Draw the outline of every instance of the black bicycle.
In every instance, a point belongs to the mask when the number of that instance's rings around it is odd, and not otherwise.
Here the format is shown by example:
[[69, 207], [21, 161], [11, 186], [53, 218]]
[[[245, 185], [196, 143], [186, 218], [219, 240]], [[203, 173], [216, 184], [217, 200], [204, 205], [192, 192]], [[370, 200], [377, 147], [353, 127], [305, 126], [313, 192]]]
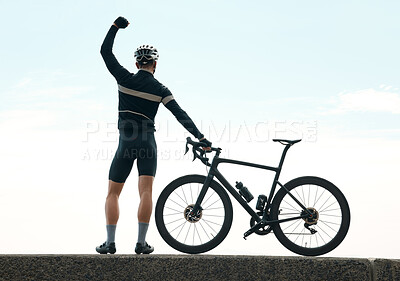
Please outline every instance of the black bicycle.
[[[301, 255], [310, 256], [318, 256], [329, 252], [336, 248], [344, 239], [348, 231], [350, 223], [350, 211], [346, 198], [336, 186], [325, 179], [309, 176], [296, 178], [283, 185], [278, 181], [286, 154], [290, 147], [302, 140], [290, 140], [276, 139], [272, 140], [285, 145], [278, 167], [273, 167], [218, 157], [222, 149], [213, 147], [208, 151], [204, 150], [206, 145], [187, 138], [186, 153], [189, 149], [188, 144], [192, 145], [194, 159], [199, 159], [210, 168], [207, 176], [199, 175], [188, 175], [178, 178], [167, 185], [158, 198], [155, 213], [156, 225], [161, 236], [170, 246], [181, 252], [193, 254], [206, 252], [214, 248], [222, 242], [229, 232], [232, 222], [233, 215], [232, 204], [226, 190], [231, 194], [250, 215], [250, 229], [244, 233], [244, 239], [252, 234], [265, 235], [273, 232], [282, 245], [291, 251]], [[248, 166], [273, 171], [275, 175], [269, 196], [259, 195], [254, 210], [248, 203], [254, 198], [250, 191], [240, 182], [236, 182], [236, 190], [223, 176], [218, 169], [220, 163], [227, 163]], [[211, 164], [205, 154], [209, 152], [215, 152]], [[278, 185], [280, 189], [275, 193]], [[214, 176], [219, 182], [215, 181]]]

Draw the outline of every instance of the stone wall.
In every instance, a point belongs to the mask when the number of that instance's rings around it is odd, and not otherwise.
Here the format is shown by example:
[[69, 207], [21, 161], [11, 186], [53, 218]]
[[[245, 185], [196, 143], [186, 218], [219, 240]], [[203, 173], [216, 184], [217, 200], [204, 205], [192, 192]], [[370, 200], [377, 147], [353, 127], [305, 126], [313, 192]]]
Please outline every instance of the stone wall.
[[316, 280], [358, 280], [362, 281], [383, 280], [400, 280], [400, 260], [370, 259], [295, 257], [243, 256], [178, 255], [28, 255], [0, 255], [0, 280], [166, 280], [285, 280], [307, 281]]

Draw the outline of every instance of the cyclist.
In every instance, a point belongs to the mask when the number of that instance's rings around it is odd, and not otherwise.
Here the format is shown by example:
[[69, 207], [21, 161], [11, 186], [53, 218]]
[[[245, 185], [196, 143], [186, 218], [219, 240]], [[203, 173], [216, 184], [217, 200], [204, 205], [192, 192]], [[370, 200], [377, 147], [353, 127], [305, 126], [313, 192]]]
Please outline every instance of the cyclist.
[[167, 88], [155, 79], [153, 75], [156, 69], [158, 57], [159, 57], [157, 49], [149, 45], [142, 45], [135, 51], [136, 65], [139, 70], [136, 74], [130, 72], [119, 64], [112, 51], [114, 40], [117, 32], [120, 28], [124, 29], [130, 24], [124, 17], [118, 17], [110, 28], [101, 47], [101, 54], [109, 71], [114, 77], [118, 84], [119, 104], [118, 108], [119, 112], [118, 124], [119, 134], [119, 145], [109, 171], [109, 177], [108, 192], [105, 205], [107, 237], [106, 242], [95, 248], [99, 254], [116, 253], [115, 240], [115, 233], [119, 215], [119, 209], [118, 200], [125, 182], [131, 171], [134, 162], [136, 159], [139, 176], [138, 185], [140, 200], [138, 211], [138, 238], [135, 250], [136, 254], [148, 254], [154, 251], [154, 247], [150, 246], [145, 240], [152, 209], [152, 189], [157, 163], [157, 157], [156, 144], [154, 136], [154, 120], [160, 103], [164, 104], [187, 130], [201, 141], [211, 147], [211, 144], [198, 129], [185, 111], [183, 111]]

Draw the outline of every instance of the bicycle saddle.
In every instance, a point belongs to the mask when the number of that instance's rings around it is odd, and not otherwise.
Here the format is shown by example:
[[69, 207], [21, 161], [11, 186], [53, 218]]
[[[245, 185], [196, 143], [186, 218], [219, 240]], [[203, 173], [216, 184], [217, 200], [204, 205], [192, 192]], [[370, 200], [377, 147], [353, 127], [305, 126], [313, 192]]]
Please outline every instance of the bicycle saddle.
[[301, 139], [296, 140], [292, 140], [278, 139], [273, 139], [274, 142], [278, 142], [284, 145], [295, 145], [293, 144], [297, 143], [301, 141]]

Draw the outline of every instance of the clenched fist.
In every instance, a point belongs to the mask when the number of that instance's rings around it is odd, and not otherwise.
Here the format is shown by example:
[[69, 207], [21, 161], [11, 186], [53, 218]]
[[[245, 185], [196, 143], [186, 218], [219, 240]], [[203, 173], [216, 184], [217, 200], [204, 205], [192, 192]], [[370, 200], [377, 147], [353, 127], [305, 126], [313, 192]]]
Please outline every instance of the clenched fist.
[[114, 25], [116, 25], [116, 27], [124, 29], [125, 28], [129, 25], [129, 23], [127, 19], [123, 17], [119, 16], [121, 17], [119, 17], [114, 21]]

